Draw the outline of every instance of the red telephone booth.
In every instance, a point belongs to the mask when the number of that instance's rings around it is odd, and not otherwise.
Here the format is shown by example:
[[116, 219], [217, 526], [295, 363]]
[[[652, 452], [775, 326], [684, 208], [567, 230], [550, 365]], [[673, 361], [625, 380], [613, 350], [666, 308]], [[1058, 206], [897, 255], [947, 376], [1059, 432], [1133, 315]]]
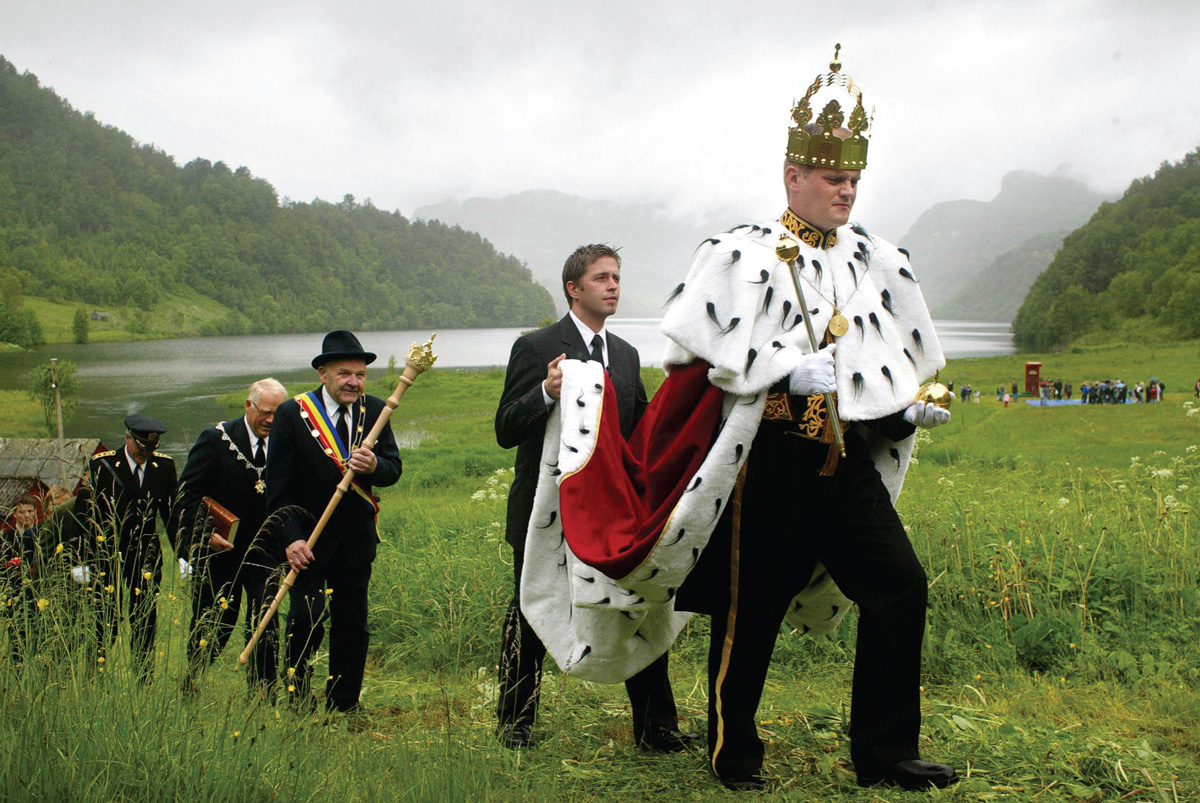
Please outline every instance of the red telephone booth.
[[1025, 392], [1036, 395], [1040, 394], [1040, 370], [1042, 366], [1042, 362], [1027, 362], [1025, 365]]

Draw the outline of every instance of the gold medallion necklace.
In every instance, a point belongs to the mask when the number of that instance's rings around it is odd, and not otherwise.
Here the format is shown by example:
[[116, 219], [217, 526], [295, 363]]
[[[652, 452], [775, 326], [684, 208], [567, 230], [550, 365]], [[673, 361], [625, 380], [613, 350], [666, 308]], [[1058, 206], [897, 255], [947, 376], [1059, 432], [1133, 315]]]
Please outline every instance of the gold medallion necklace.
[[[828, 232], [823, 232], [795, 215], [789, 208], [785, 210], [780, 219], [784, 226], [803, 242], [812, 247], [826, 250], [835, 246], [837, 242], [837, 228], [833, 229]], [[836, 285], [831, 273], [831, 284], [833, 285], [834, 299], [830, 300], [819, 287], [806, 277], [802, 277], [818, 295], [833, 307], [833, 313], [826, 329], [835, 339], [844, 336], [849, 330], [849, 322], [840, 310], [836, 295]], [[857, 292], [857, 287], [846, 300], [846, 306]]]

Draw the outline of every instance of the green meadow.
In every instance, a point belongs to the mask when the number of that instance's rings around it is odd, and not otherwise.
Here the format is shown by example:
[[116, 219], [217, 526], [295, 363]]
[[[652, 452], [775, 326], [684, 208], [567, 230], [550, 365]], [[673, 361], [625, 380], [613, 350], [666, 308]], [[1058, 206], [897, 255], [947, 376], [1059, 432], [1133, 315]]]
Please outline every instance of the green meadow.
[[[1200, 373], [1200, 345], [1187, 343], [1086, 349], [1041, 356], [1044, 376], [1068, 379], [1162, 377], [1169, 391], [1160, 404], [1044, 408], [996, 402], [995, 385], [1021, 378], [1025, 357], [954, 361], [941, 375], [981, 390], [979, 404], [955, 403], [951, 423], [922, 436], [898, 506], [928, 573], [931, 591], [924, 664], [923, 756], [953, 764], [964, 780], [951, 789], [926, 793], [858, 789], [848, 762], [846, 734], [855, 625], [853, 612], [837, 633], [816, 639], [781, 631], [758, 719], [774, 784], [762, 799], [798, 801], [1175, 801], [1200, 799], [1200, 546], [1190, 518], [1200, 487], [1200, 411], [1190, 389]], [[6, 800], [685, 801], [724, 800], [731, 795], [709, 776], [703, 754], [649, 755], [633, 749], [625, 690], [547, 672], [533, 749], [510, 753], [494, 741], [495, 672], [501, 616], [511, 593], [511, 556], [502, 527], [513, 454], [496, 447], [491, 423], [504, 372], [433, 370], [419, 378], [392, 419], [406, 460], [404, 477], [383, 495], [382, 546], [372, 581], [372, 648], [360, 717], [301, 716], [281, 705], [247, 695], [232, 646], [205, 676], [198, 696], [180, 695], [189, 588], [169, 571], [161, 593], [158, 674], [147, 686], [130, 677], [127, 654], [118, 649], [107, 667], [89, 666], [87, 617], [80, 611], [78, 588], [58, 574], [34, 588], [39, 605], [28, 612], [40, 647], [17, 662], [0, 643], [0, 797]], [[671, 651], [672, 678], [685, 729], [705, 731], [707, 620], [695, 617]], [[20, 415], [0, 421], [4, 435], [20, 433]], [[647, 370], [647, 386], [656, 387], [662, 375]]]

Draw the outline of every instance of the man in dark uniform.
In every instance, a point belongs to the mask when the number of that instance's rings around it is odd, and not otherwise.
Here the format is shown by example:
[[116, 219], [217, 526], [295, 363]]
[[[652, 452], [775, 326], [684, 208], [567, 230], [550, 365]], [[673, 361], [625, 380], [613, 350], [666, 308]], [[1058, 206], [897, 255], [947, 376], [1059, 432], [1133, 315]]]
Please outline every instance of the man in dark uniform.
[[[358, 339], [349, 331], [339, 330], [325, 335], [321, 353], [311, 361], [322, 384], [279, 405], [272, 428], [266, 474], [268, 515], [279, 513], [284, 517], [285, 558], [300, 574], [291, 592], [286, 641], [286, 667], [295, 672], [288, 682], [292, 699], [301, 705], [311, 704], [309, 661], [323, 639], [326, 619], [330, 619], [329, 676], [325, 692], [326, 708], [350, 713], [358, 707], [369, 642], [367, 592], [378, 541], [376, 526], [377, 502], [372, 489], [395, 484], [401, 475], [401, 461], [390, 424], [383, 428], [372, 451], [361, 444], [384, 408], [384, 400], [365, 394], [366, 368], [377, 355], [364, 351]], [[348, 467], [356, 471], [356, 479], [331, 517], [314, 549], [305, 543]]]
[[[498, 735], [504, 745], [513, 748], [529, 746], [540, 693], [542, 663], [546, 650], [519, 607], [526, 532], [536, 491], [546, 418], [559, 397], [563, 373], [558, 366], [563, 359], [598, 360], [606, 366], [616, 393], [621, 434], [628, 439], [648, 402], [640, 376], [640, 358], [634, 347], [605, 329], [605, 320], [616, 311], [620, 292], [620, 259], [615, 250], [603, 244], [579, 247], [566, 261], [561, 277], [570, 312], [558, 322], [517, 339], [513, 347], [495, 423], [497, 441], [503, 448], [517, 447], [514, 480], [509, 493], [505, 537], [514, 550], [515, 591], [505, 619], [499, 668]], [[696, 736], [680, 733], [665, 654], [625, 683], [632, 707], [635, 742], [640, 748], [657, 751], [682, 751]]]
[[115, 640], [123, 607], [128, 604], [132, 654], [139, 673], [146, 680], [152, 671], [157, 620], [157, 596], [162, 570], [162, 549], [156, 526], [156, 516], [161, 519], [173, 548], [176, 533], [174, 511], [177, 487], [176, 467], [171, 457], [156, 450], [166, 426], [146, 414], [134, 413], [123, 419], [126, 430], [124, 448], [95, 455], [89, 463], [89, 484], [92, 490], [88, 535], [91, 542], [80, 551], [90, 564], [76, 571], [76, 579], [89, 580], [98, 615], [98, 670], [103, 671], [107, 656], [106, 636]]
[[[189, 690], [201, 671], [213, 662], [229, 640], [237, 624], [243, 594], [247, 603], [247, 640], [278, 589], [277, 569], [284, 560], [278, 532], [260, 531], [266, 516], [265, 475], [266, 457], [275, 410], [286, 400], [286, 390], [278, 381], [268, 378], [252, 383], [244, 403], [244, 416], [204, 429], [191, 451], [181, 476], [181, 522], [179, 542], [181, 553], [188, 556], [196, 573], [193, 588], [193, 614], [188, 644]], [[273, 618], [254, 651], [247, 678], [251, 685], [273, 685], [277, 675], [277, 621]], [[238, 517], [238, 528], [232, 544], [209, 525], [204, 499], [208, 497]]]

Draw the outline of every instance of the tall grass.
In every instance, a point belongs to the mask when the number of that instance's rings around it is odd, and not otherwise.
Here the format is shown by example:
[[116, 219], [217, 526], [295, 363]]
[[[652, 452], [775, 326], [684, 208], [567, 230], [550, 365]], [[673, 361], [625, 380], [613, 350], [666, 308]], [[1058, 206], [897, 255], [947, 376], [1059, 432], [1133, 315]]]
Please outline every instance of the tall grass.
[[[899, 508], [929, 575], [931, 595], [925, 653], [923, 753], [956, 765], [965, 781], [938, 795], [858, 790], [849, 766], [846, 726], [855, 621], [821, 640], [781, 633], [759, 716], [777, 799], [804, 800], [1184, 800], [1200, 795], [1200, 655], [1196, 581], [1200, 552], [1191, 523], [1200, 468], [1200, 415], [1190, 416], [1182, 393], [1157, 406], [1047, 409], [960, 404], [951, 423], [922, 439]], [[270, 700], [247, 696], [232, 644], [192, 697], [180, 694], [190, 587], [171, 575], [161, 588], [158, 675], [145, 686], [132, 677], [124, 644], [103, 675], [87, 668], [90, 625], [72, 584], [59, 580], [40, 590], [41, 652], [0, 664], [0, 737], [8, 747], [0, 760], [0, 796], [6, 799], [155, 800], [724, 800], [699, 754], [652, 756], [633, 750], [624, 689], [576, 681], [548, 668], [533, 750], [511, 753], [494, 743], [495, 670], [502, 613], [511, 592], [511, 551], [503, 542], [504, 511], [513, 455], [495, 446], [491, 420], [503, 374], [433, 370], [408, 394], [393, 420], [406, 449], [404, 478], [385, 495], [379, 526], [385, 540], [374, 568], [371, 602], [372, 647], [360, 718], [302, 716]], [[672, 676], [685, 727], [704, 730], [707, 621], [696, 617], [671, 651]]]

